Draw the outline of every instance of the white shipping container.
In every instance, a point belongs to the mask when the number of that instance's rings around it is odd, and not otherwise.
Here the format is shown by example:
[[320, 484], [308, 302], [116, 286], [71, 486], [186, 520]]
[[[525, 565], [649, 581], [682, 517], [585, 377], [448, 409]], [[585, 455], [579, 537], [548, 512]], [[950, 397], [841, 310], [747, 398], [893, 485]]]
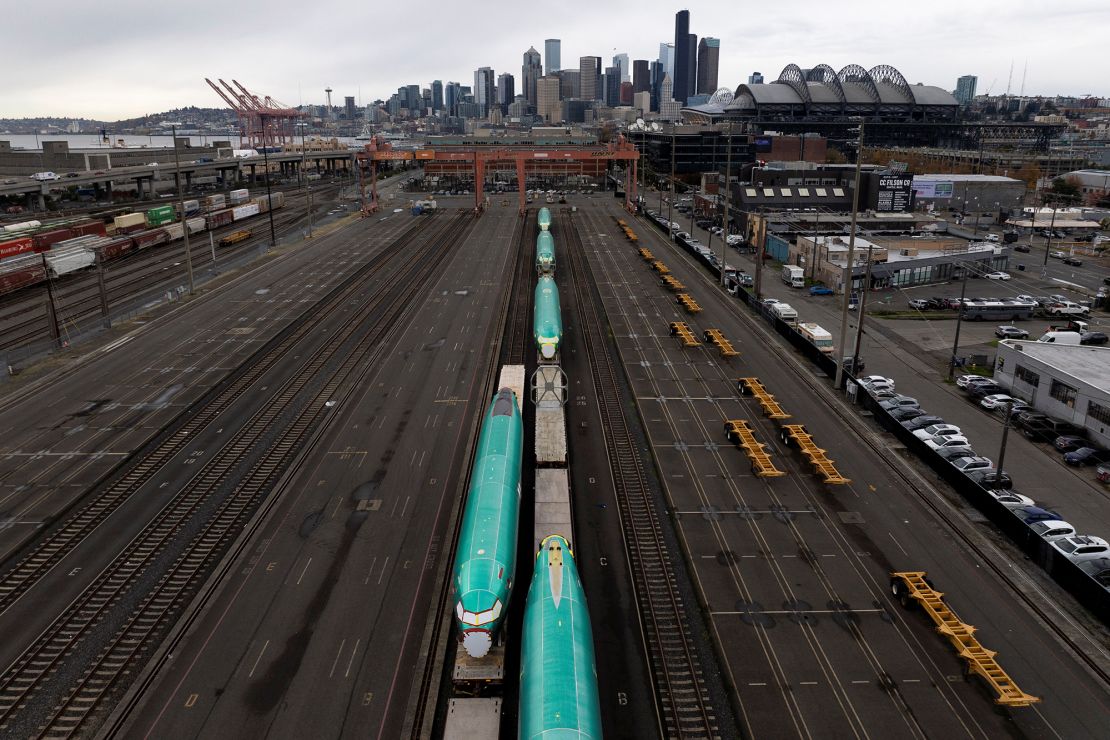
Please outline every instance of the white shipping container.
[[240, 204], [246, 202], [249, 198], [249, 189], [239, 189], [231, 191], [228, 196], [231, 204]]
[[185, 223], [187, 224], [190, 234], [191, 234], [206, 230], [206, 220], [202, 217], [188, 219]]
[[244, 205], [233, 208], [233, 221], [238, 221], [252, 216], [257, 215], [261, 212], [257, 202]]
[[208, 208], [216, 210], [222, 209], [225, 203], [225, 197], [221, 194], [216, 195], [210, 195], [205, 198], [205, 204]]
[[146, 223], [146, 218], [144, 213], [132, 213], [115, 217], [113, 222], [116, 229], [121, 229], [131, 227], [137, 225]]
[[178, 240], [183, 238], [184, 227], [182, 223], [176, 222], [165, 226], [164, 229], [169, 236], [170, 241]]

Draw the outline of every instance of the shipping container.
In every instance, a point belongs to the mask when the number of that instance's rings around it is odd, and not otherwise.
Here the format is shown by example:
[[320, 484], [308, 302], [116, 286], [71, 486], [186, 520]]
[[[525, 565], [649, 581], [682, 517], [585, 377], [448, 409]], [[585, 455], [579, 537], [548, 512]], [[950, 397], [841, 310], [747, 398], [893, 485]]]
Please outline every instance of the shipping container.
[[127, 233], [133, 231], [144, 229], [146, 226], [146, 218], [144, 213], [131, 213], [115, 217], [113, 223], [117, 232]]
[[249, 189], [238, 189], [230, 192], [228, 196], [230, 204], [235, 205], [242, 204], [249, 200]]
[[139, 232], [131, 235], [136, 249], [144, 249], [155, 245], [164, 243], [168, 241], [168, 236], [165, 229], [160, 228], [151, 230]]
[[233, 214], [232, 210], [221, 210], [208, 214], [207, 219], [208, 229], [212, 230], [230, 224], [233, 220]]
[[199, 212], [200, 208], [199, 200], [185, 200], [183, 204], [175, 205], [175, 211], [180, 211], [180, 205], [184, 206], [185, 217]]
[[221, 194], [207, 196], [204, 201], [205, 207], [208, 211], [222, 210], [225, 206], [225, 197]]
[[73, 237], [73, 233], [71, 229], [66, 228], [36, 233], [33, 237], [34, 246], [35, 250], [40, 252], [48, 250], [53, 245], [59, 242]]
[[44, 281], [46, 277], [46, 272], [41, 255], [25, 254], [0, 263], [0, 293], [7, 293], [23, 287]]
[[160, 226], [171, 223], [175, 220], [174, 207], [169, 205], [165, 205], [150, 209], [146, 211], [146, 223], [150, 226]]
[[197, 217], [195, 218], [190, 218], [185, 222], [189, 230], [189, 235], [206, 230], [206, 222], [204, 217]]
[[[269, 197], [269, 202], [274, 210], [284, 207], [285, 203], [285, 196], [284, 192], [272, 193]], [[269, 209], [267, 206], [267, 195], [262, 195], [251, 200], [251, 202], [256, 203], [260, 206], [260, 213], [266, 213]]]
[[10, 233], [30, 230], [38, 228], [42, 226], [41, 222], [37, 220], [32, 220], [8, 225], [3, 227], [4, 232]]
[[20, 254], [32, 252], [34, 248], [33, 240], [30, 238], [19, 238], [17, 239], [0, 242], [0, 259], [10, 258]]
[[257, 215], [260, 213], [260, 209], [257, 203], [249, 203], [249, 204], [238, 206], [233, 209], [233, 220], [237, 221]]
[[71, 227], [75, 235], [83, 236], [86, 235], [93, 235], [106, 236], [106, 230], [104, 222], [93, 220], [79, 222]]
[[96, 246], [95, 248], [100, 254], [101, 261], [107, 261], [115, 259], [132, 250], [133, 246], [133, 242], [131, 238], [109, 238], [103, 243]]
[[175, 241], [183, 238], [184, 224], [179, 222], [170, 224], [164, 227], [165, 231], [167, 232], [169, 241]]

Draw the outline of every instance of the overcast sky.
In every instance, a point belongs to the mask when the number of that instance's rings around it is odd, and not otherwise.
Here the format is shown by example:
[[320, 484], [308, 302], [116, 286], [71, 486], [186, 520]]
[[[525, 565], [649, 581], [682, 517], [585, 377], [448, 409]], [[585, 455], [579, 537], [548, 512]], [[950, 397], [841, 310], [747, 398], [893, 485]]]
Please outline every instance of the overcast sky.
[[579, 56], [600, 55], [606, 67], [615, 53], [627, 52], [631, 58], [657, 59], [659, 42], [674, 40], [674, 13], [683, 7], [691, 11], [691, 33], [721, 39], [719, 85], [734, 88], [757, 69], [771, 82], [788, 62], [802, 67], [892, 64], [912, 83], [921, 82], [952, 90], [959, 75], [977, 74], [980, 92], [1020, 92], [1025, 67], [1025, 94], [1110, 95], [1110, 63], [1104, 42], [1110, 27], [1110, 1], [1072, 0], [1062, 4], [1013, 0], [941, 0], [913, 4], [887, 0], [837, 0], [753, 3], [718, 0], [680, 5], [652, 0], [570, 0], [530, 3], [483, 0], [475, 2], [359, 2], [271, 0], [267, 3], [196, 0], [185, 4], [127, 0], [98, 3], [64, 0], [49, 6], [26, 6], [27, 16], [7, 28], [3, 57], [21, 62], [7, 67], [0, 89], [0, 117], [52, 115], [116, 120], [188, 105], [219, 107], [225, 104], [205, 84], [204, 77], [238, 80], [251, 90], [291, 105], [323, 102], [323, 89], [330, 85], [337, 105], [349, 94], [365, 103], [387, 97], [403, 84], [428, 85], [433, 78], [473, 85], [473, 70], [485, 65], [514, 74], [519, 93], [522, 53], [531, 45], [542, 53], [544, 38], [561, 38], [563, 67], [576, 67]]

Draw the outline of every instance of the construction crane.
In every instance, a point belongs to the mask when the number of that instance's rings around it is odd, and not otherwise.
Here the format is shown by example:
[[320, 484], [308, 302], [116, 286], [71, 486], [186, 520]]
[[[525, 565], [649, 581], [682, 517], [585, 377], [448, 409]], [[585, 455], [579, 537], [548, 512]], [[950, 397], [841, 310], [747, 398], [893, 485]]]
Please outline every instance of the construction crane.
[[220, 78], [218, 86], [212, 80], [204, 78], [208, 85], [236, 112], [239, 122], [241, 146], [245, 140], [248, 147], [279, 147], [293, 140], [294, 122], [304, 115], [300, 110], [283, 105], [269, 96], [260, 98], [236, 80], [232, 79], [233, 87]]

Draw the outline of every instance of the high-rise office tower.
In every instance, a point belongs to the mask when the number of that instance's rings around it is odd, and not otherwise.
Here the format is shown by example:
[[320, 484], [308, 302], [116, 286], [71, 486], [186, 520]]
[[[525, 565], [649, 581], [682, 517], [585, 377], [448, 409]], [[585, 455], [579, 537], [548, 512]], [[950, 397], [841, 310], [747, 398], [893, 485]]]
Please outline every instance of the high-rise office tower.
[[594, 101], [600, 98], [603, 91], [600, 87], [601, 65], [601, 58], [596, 56], [584, 56], [580, 58], [579, 77], [579, 98], [588, 101]]
[[748, 85], [759, 84], [763, 84], [764, 78], [761, 72], [756, 71], [751, 74], [748, 79]]
[[491, 105], [495, 103], [496, 99], [495, 96], [496, 84], [493, 70], [489, 67], [482, 67], [475, 71], [474, 76], [474, 102], [480, 107], [480, 117], [487, 116]]
[[662, 61], [657, 60], [652, 62], [649, 66], [650, 72], [650, 83], [651, 103], [649, 111], [659, 111], [660, 89], [661, 83], [666, 71], [665, 67]]
[[497, 89], [497, 102], [503, 112], [507, 111], [509, 105], [513, 104], [515, 97], [515, 78], [509, 73], [503, 73], [498, 76]]
[[431, 87], [432, 95], [432, 108], [434, 112], [440, 112], [444, 110], [444, 91], [443, 82], [440, 80], [434, 80]]
[[691, 35], [689, 31], [689, 10], [681, 10], [675, 15], [674, 72], [672, 79], [675, 99], [684, 104], [688, 96], [692, 94], [695, 86], [695, 70], [690, 67], [696, 67], [696, 49], [690, 49]]
[[633, 86], [632, 82], [621, 82], [619, 92], [619, 104], [623, 106], [630, 106], [633, 102]]
[[406, 86], [405, 98], [411, 114], [416, 114], [422, 106], [422, 102], [420, 86], [415, 84]]
[[537, 82], [537, 101], [536, 114], [542, 117], [547, 122], [556, 122], [561, 120], [560, 93], [561, 82], [558, 76], [550, 75], [540, 78]]
[[956, 90], [954, 96], [961, 105], [968, 105], [974, 99], [976, 92], [977, 80], [977, 76], [971, 75], [966, 75], [958, 78]]
[[445, 90], [445, 111], [448, 116], [457, 116], [457, 105], [461, 98], [461, 83], [448, 81]]
[[630, 81], [630, 76], [629, 55], [626, 53], [621, 53], [613, 56], [613, 66], [618, 68], [620, 76], [622, 82]]
[[580, 97], [580, 69], [564, 69], [555, 74], [560, 78], [560, 95], [563, 100]]
[[698, 45], [697, 66], [697, 94], [706, 94], [711, 95], [716, 91], [718, 82], [719, 47], [720, 43], [719, 39], [708, 37], [703, 37]]
[[[669, 74], [673, 76], [674, 72], [674, 67], [675, 49], [673, 43], [660, 43], [659, 48], [659, 60], [663, 67], [664, 73]], [[661, 82], [662, 75], [658, 78]]]
[[345, 96], [345, 110], [346, 118], [348, 121], [352, 121], [356, 118], [355, 107], [355, 100], [354, 96]]
[[545, 66], [545, 74], [550, 75], [561, 70], [561, 43], [560, 39], [546, 39], [545, 42], [544, 60]]
[[619, 104], [620, 89], [621, 79], [619, 67], [613, 66], [605, 69], [602, 99], [607, 106], [615, 106]]
[[665, 74], [660, 85], [660, 95], [659, 100], [660, 110], [662, 110], [663, 104], [669, 102], [673, 101], [673, 83], [669, 74]]
[[536, 85], [537, 81], [543, 74], [540, 53], [531, 46], [523, 55], [522, 72], [522, 93], [529, 104], [533, 106], [537, 106], [537, 98]]
[[634, 93], [649, 91], [651, 86], [650, 69], [648, 60], [634, 60], [632, 64], [633, 68], [632, 81]]

